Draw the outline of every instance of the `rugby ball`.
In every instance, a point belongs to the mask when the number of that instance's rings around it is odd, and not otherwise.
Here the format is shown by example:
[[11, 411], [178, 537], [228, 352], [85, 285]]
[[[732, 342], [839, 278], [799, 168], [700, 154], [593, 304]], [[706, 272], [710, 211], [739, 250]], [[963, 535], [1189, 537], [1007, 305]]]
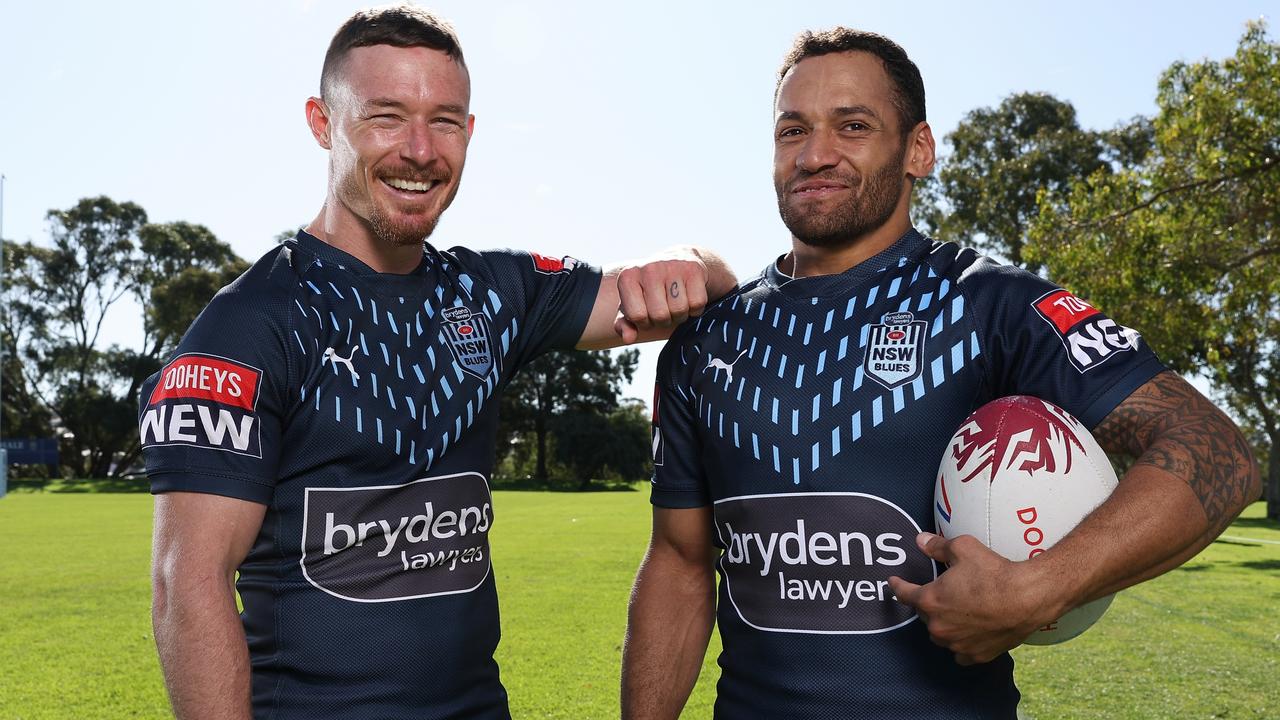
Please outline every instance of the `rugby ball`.
[[[1106, 455], [1088, 430], [1066, 411], [1049, 402], [1030, 396], [1009, 396], [992, 401], [972, 413], [950, 439], [942, 460], [935, 489], [934, 514], [938, 533], [949, 538], [970, 534], [1004, 557], [1017, 561], [1030, 560], [1056, 543], [1111, 494], [1119, 481]], [[1035, 632], [1023, 642], [1038, 645], [1056, 644], [1079, 635], [1099, 619], [1113, 600], [1113, 595], [1082, 605]]]

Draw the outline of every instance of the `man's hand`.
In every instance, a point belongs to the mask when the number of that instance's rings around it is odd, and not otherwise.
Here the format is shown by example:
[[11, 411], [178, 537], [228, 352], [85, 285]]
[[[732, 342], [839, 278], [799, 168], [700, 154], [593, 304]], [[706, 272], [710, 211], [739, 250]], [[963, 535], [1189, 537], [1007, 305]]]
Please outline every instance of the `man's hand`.
[[617, 287], [620, 305], [614, 325], [615, 332], [625, 345], [637, 342], [641, 333], [659, 329], [672, 329], [690, 317], [699, 317], [707, 304], [708, 269], [696, 253], [683, 256], [674, 252], [669, 258], [652, 260], [641, 264], [624, 266], [617, 274]]
[[988, 662], [1021, 643], [1038, 628], [1055, 620], [1066, 610], [1054, 607], [1052, 579], [1044, 576], [1036, 560], [1013, 562], [998, 555], [972, 536], [965, 535], [950, 539], [929, 533], [920, 533], [916, 542], [927, 556], [950, 567], [935, 580], [922, 586], [891, 576], [889, 583], [899, 602], [914, 608], [928, 628], [931, 640], [955, 653], [956, 661], [962, 665]]
[[691, 247], [676, 247], [668, 250], [648, 260], [612, 269], [605, 273], [588, 325], [577, 345], [578, 349], [602, 349], [669, 337], [674, 328], [689, 318], [700, 316], [709, 302], [720, 298], [736, 286], [736, 277], [721, 258], [707, 250]]

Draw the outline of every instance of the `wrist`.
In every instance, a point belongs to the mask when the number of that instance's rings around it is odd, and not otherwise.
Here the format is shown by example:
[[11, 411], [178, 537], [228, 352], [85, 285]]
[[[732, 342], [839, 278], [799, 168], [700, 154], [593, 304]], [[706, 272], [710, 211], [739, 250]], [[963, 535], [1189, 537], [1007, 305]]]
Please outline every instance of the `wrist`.
[[722, 257], [712, 251], [694, 246], [685, 246], [684, 249], [702, 264], [705, 272], [709, 298], [714, 300], [727, 294], [737, 287], [737, 279]]
[[1020, 586], [1028, 603], [1029, 618], [1036, 621], [1035, 627], [1041, 627], [1056, 620], [1082, 602], [1082, 588], [1078, 585], [1079, 573], [1061, 564], [1058, 557], [1046, 552], [1028, 560], [1016, 563], [1022, 571]]

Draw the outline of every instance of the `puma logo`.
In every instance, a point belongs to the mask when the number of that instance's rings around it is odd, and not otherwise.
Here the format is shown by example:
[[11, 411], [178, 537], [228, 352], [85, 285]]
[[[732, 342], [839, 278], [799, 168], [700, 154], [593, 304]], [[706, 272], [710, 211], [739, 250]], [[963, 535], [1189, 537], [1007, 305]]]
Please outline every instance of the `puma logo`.
[[331, 347], [325, 349], [322, 360], [322, 365], [327, 361], [333, 363], [336, 369], [336, 364], [344, 364], [350, 373], [353, 380], [358, 380], [359, 375], [354, 369], [351, 361], [354, 355], [356, 348], [353, 346], [348, 357], [344, 358], [341, 356]]
[[747, 353], [747, 350], [743, 350], [735, 359], [731, 364], [717, 358], [711, 357], [706, 368], [704, 368], [704, 374], [708, 369], [713, 370], [713, 381], [721, 370], [725, 371], [729, 384], [733, 384], [733, 368], [737, 361]]

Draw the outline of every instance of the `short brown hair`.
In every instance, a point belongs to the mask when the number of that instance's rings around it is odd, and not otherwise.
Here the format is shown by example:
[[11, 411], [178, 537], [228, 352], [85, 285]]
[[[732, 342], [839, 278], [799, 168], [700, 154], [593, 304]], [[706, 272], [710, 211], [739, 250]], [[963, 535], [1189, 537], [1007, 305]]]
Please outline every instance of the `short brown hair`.
[[326, 53], [321, 76], [321, 98], [327, 98], [333, 80], [348, 52], [353, 48], [380, 45], [390, 45], [396, 47], [424, 47], [441, 51], [465, 68], [463, 53], [455, 30], [447, 21], [424, 9], [405, 4], [366, 9], [356, 12], [336, 32]]
[[888, 38], [875, 33], [842, 27], [817, 32], [805, 31], [796, 38], [779, 71], [775, 94], [775, 101], [786, 73], [803, 59], [839, 52], [867, 52], [879, 58], [894, 87], [892, 101], [899, 114], [900, 124], [904, 134], [926, 119], [924, 86], [919, 70], [903, 48]]

